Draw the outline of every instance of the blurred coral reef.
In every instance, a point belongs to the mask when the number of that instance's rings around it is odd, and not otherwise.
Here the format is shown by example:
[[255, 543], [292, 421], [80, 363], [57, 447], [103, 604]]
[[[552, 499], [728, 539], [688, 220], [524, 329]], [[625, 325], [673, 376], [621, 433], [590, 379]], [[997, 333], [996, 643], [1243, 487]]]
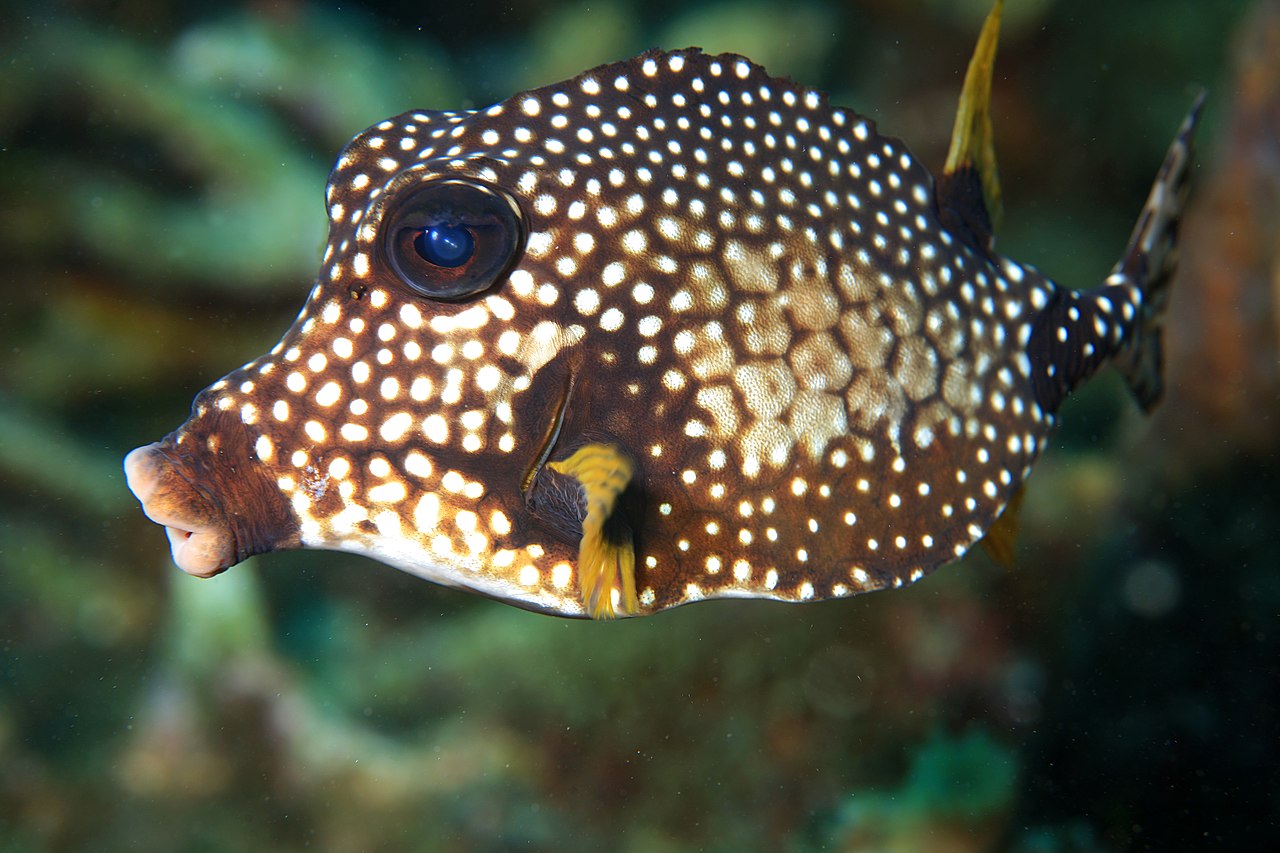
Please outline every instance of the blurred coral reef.
[[987, 0], [803, 0], [782, 6], [749, 0], [651, 4], [622, 0], [414, 7], [255, 3], [233, 9], [137, 1], [109, 5], [15, 3], [0, 43], [0, 246], [7, 278], [0, 307], [0, 631], [0, 850], [802, 850], [1069, 853], [1118, 850], [1263, 849], [1279, 835], [1280, 587], [1277, 419], [1280, 408], [1280, 2], [1010, 2], [993, 107], [1007, 212], [999, 248], [1079, 287], [1100, 281], [1122, 246], [1163, 150], [1197, 83], [1211, 90], [1197, 190], [1169, 327], [1169, 399], [1153, 421], [1138, 416], [1114, 378], [1092, 384], [1066, 411], [1066, 427], [1029, 485], [1016, 571], [975, 555], [908, 590], [807, 606], [718, 601], [619, 625], [570, 623], [444, 590], [352, 556], [300, 552], [254, 559], [209, 582], [183, 576], [170, 564], [163, 534], [141, 516], [119, 473], [124, 452], [177, 426], [198, 389], [275, 341], [304, 299], [322, 248], [324, 176], [339, 148], [366, 124], [407, 109], [475, 107], [654, 45], [741, 51], [872, 116], [934, 167], [942, 161], [961, 75]]

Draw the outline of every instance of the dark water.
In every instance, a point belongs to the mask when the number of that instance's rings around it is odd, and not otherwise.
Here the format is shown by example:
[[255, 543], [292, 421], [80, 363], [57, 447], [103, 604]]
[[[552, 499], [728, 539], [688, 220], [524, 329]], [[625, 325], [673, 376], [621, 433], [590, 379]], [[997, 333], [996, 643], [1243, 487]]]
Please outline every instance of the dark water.
[[123, 485], [120, 457], [178, 425], [198, 389], [271, 345], [293, 317], [315, 274], [323, 238], [322, 183], [338, 147], [371, 122], [412, 107], [475, 107], [654, 45], [739, 50], [872, 116], [934, 168], [942, 162], [960, 79], [986, 4], [933, 2], [650, 4], [620, 1], [582, 4], [389, 4], [328, 10], [303, 2], [209, 11], [199, 4], [17, 4], [0, 42], [0, 344], [0, 849], [774, 850], [961, 851], [1265, 850], [1280, 837], [1278, 463], [1280, 287], [1280, 6], [1274, 2], [1011, 2], [1001, 50], [994, 112], [1006, 207], [999, 248], [1075, 286], [1093, 286], [1114, 262], [1194, 83], [1210, 87], [1197, 205], [1186, 228], [1186, 262], [1170, 321], [1170, 400], [1152, 421], [1139, 417], [1112, 376], [1093, 383], [1065, 411], [1066, 427], [1030, 482], [1016, 571], [1004, 571], [978, 552], [907, 590], [809, 606], [717, 601], [622, 624], [581, 624], [536, 615], [435, 587], [357, 557], [301, 552], [254, 559], [209, 582], [183, 576]]

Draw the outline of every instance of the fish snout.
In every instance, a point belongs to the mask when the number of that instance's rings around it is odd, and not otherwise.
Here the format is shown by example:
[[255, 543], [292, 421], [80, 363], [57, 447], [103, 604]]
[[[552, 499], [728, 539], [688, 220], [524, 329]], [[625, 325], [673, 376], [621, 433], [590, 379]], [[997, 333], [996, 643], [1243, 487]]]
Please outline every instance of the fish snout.
[[158, 442], [134, 449], [125, 457], [124, 468], [128, 486], [140, 502], [147, 517], [165, 528], [175, 564], [185, 572], [200, 577], [212, 577], [236, 563], [232, 531], [224, 515], [179, 472], [178, 467], [164, 452]]
[[148, 518], [166, 529], [174, 563], [185, 572], [198, 577], [212, 577], [252, 555], [299, 545], [297, 523], [281, 493], [248, 459], [228, 459], [225, 449], [208, 459], [181, 453], [168, 439], [133, 449], [123, 460], [127, 483]]

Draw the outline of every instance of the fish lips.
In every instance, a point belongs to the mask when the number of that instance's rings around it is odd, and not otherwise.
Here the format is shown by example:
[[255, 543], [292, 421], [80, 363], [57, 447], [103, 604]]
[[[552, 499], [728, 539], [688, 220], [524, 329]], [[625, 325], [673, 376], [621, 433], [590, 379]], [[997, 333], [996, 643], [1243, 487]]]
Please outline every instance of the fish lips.
[[253, 555], [298, 546], [297, 525], [278, 491], [267, 487], [260, 472], [250, 469], [236, 473], [234, 465], [226, 478], [213, 473], [224, 470], [225, 459], [216, 466], [203, 464], [202, 460], [180, 453], [168, 439], [131, 450], [124, 460], [125, 480], [149, 519], [165, 528], [175, 565], [188, 574], [207, 579]]
[[212, 577], [238, 562], [233, 533], [224, 513], [183, 474], [180, 467], [164, 450], [160, 441], [134, 449], [124, 459], [124, 469], [128, 486], [142, 506], [143, 512], [149, 519], [165, 528], [175, 564], [185, 572], [200, 577]]

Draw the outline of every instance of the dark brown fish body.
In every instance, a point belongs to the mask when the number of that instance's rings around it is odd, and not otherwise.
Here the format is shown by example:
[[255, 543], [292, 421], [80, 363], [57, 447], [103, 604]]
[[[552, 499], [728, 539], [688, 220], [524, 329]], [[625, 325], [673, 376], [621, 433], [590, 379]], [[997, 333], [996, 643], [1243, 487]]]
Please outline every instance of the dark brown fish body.
[[[437, 581], [560, 615], [647, 613], [707, 597], [822, 599], [908, 583], [962, 555], [992, 527], [1046, 444], [1062, 396], [1105, 361], [1117, 358], [1147, 404], [1158, 394], [1158, 313], [1191, 133], [1184, 125], [1124, 259], [1103, 288], [1077, 294], [990, 250], [990, 235], [969, 225], [899, 140], [881, 135], [869, 121], [738, 57], [682, 52], [645, 54], [476, 112], [411, 112], [379, 123], [344, 149], [327, 185], [330, 237], [317, 282], [298, 320], [276, 347], [199, 395], [191, 419], [162, 443], [134, 451], [126, 467], [150, 517], [168, 526], [180, 567], [212, 575], [251, 553], [298, 545], [360, 552]], [[602, 584], [594, 595], [579, 566], [599, 557]]]

